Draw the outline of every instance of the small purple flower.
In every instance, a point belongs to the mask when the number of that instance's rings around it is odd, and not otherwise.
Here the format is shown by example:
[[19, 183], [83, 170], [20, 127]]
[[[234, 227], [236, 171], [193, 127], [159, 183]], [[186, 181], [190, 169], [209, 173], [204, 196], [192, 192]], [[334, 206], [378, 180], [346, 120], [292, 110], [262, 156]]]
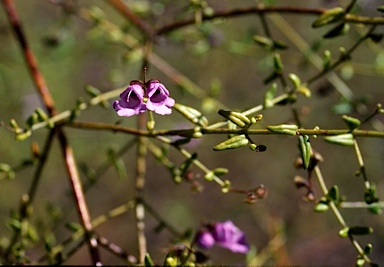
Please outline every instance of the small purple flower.
[[215, 238], [214, 240], [213, 236], [209, 231], [205, 230], [202, 230], [197, 233], [196, 242], [200, 247], [204, 248], [208, 248], [212, 247], [215, 243]]
[[139, 84], [131, 84], [124, 92], [120, 94], [121, 101], [117, 100], [113, 102], [113, 106], [119, 116], [124, 116], [128, 117], [134, 115], [136, 115], [145, 111], [146, 107], [144, 103], [143, 102], [144, 92], [142, 86]]
[[130, 116], [139, 114], [143, 112], [147, 109], [159, 114], [164, 115], [169, 114], [172, 112], [171, 108], [175, 103], [174, 99], [169, 97], [169, 92], [162, 83], [156, 80], [150, 80], [145, 84], [147, 91], [146, 96], [144, 96], [144, 86], [141, 82], [137, 81], [132, 81], [130, 85], [124, 92], [120, 94], [121, 100], [117, 100], [113, 102], [113, 106], [119, 116], [124, 116], [128, 117]]
[[212, 247], [214, 243], [233, 252], [245, 254], [249, 251], [250, 247], [246, 241], [245, 234], [238, 228], [229, 220], [225, 221], [225, 222], [206, 225], [206, 229], [199, 231], [196, 237], [196, 242], [200, 247], [204, 248], [208, 248]]
[[156, 80], [153, 80], [148, 82], [147, 87], [147, 91], [148, 99], [146, 105], [147, 109], [148, 109], [155, 112], [155, 113], [163, 115], [170, 114], [172, 111], [170, 107], [173, 107], [175, 103], [174, 99], [169, 97], [169, 92], [165, 87], [165, 86]]

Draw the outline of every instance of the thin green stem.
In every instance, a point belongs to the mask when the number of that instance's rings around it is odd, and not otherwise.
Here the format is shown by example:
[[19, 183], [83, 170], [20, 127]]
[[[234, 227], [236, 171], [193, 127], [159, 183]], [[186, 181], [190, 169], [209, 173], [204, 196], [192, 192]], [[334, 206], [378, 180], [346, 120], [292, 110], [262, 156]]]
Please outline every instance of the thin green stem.
[[367, 176], [365, 165], [363, 159], [358, 143], [356, 139], [354, 137], [353, 144], [356, 155], [359, 167], [360, 174], [361, 174], [364, 180], [366, 189], [367, 188], [370, 188], [370, 183]]
[[[191, 137], [196, 128], [173, 130], [156, 130], [152, 131], [140, 130], [119, 125], [104, 123], [75, 122], [70, 122], [64, 126], [78, 129], [99, 130], [118, 132], [140, 136], [144, 136], [154, 138], [161, 136], [178, 136]], [[284, 133], [273, 132], [267, 129], [248, 129], [212, 128], [209, 126], [204, 128], [200, 128], [200, 132], [205, 135], [210, 134], [237, 134], [260, 135], [281, 135]], [[350, 133], [350, 129], [296, 129], [296, 135], [323, 136], [331, 136]], [[356, 137], [384, 138], [384, 131], [362, 130], [355, 130], [351, 133]]]
[[[334, 214], [341, 227], [344, 228], [348, 227], [341, 214], [336, 205], [332, 200], [329, 204], [329, 206]], [[324, 195], [328, 194], [328, 190], [321, 172], [319, 167], [315, 165], [314, 171], [318, 180], [318, 182]], [[353, 245], [359, 254], [359, 255], [363, 256], [366, 261], [366, 262], [371, 263], [371, 261], [368, 256], [364, 253], [364, 251], [358, 242], [350, 235], [349, 237]]]

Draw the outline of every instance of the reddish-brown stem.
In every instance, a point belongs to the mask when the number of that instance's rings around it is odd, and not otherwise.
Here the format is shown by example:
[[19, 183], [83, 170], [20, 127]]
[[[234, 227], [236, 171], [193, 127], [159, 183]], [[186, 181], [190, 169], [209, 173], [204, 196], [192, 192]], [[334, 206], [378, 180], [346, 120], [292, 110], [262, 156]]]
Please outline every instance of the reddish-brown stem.
[[[279, 13], [291, 13], [300, 14], [319, 15], [323, 13], [326, 9], [316, 8], [290, 7], [279, 7], [277, 6], [271, 7], [253, 6], [251, 7], [238, 8], [229, 10], [217, 11], [212, 15], [203, 15], [201, 20], [211, 20], [219, 18], [223, 18], [241, 16], [249, 14]], [[157, 29], [156, 32], [158, 34], [164, 34], [182, 27], [189, 25], [195, 24], [195, 19], [189, 19], [182, 21], [173, 23], [162, 27]]]
[[152, 26], [148, 24], [133, 12], [120, 0], [108, 0], [109, 3], [116, 9], [126, 18], [129, 20], [148, 36], [146, 37], [152, 38], [154, 37], [156, 33]]
[[[92, 259], [94, 265], [101, 265], [97, 244], [97, 240], [92, 235], [93, 230], [89, 213], [82, 189], [80, 178], [76, 167], [74, 155], [65, 135], [60, 126], [57, 126], [57, 133], [71, 184], [80, 217], [85, 230], [85, 234], [89, 247]], [[7, 13], [8, 18], [15, 33], [22, 50], [27, 66], [37, 89], [50, 116], [53, 116], [57, 114], [53, 99], [47, 86], [44, 78], [38, 68], [37, 63], [32, 50], [30, 48], [24, 34], [17, 11], [13, 2], [13, 0], [3, 0], [3, 5]]]

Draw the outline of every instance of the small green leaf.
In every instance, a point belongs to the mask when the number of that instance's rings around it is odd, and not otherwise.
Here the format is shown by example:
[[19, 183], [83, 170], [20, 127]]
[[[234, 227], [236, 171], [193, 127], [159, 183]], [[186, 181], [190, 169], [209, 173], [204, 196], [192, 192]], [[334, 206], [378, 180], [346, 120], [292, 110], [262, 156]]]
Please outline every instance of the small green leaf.
[[277, 85], [278, 84], [274, 83], [272, 85], [267, 91], [264, 96], [263, 108], [266, 109], [274, 106], [273, 102], [272, 101], [275, 96], [277, 89]]
[[24, 133], [23, 132], [24, 130], [20, 127], [19, 126], [17, 122], [15, 121], [17, 120], [11, 119], [9, 123], [9, 124], [14, 130], [16, 134]]
[[371, 227], [361, 226], [353, 226], [355, 227], [350, 227], [349, 231], [347, 232], [351, 235], [367, 235], [373, 233], [373, 229]]
[[296, 131], [298, 128], [298, 126], [297, 125], [285, 124], [280, 124], [282, 125], [271, 126], [267, 126], [267, 129], [273, 132], [285, 134], [291, 135], [295, 135], [297, 134]]
[[212, 170], [216, 176], [221, 176], [226, 174], [230, 171], [226, 168], [216, 168]]
[[311, 146], [309, 141], [309, 137], [307, 135], [301, 136], [301, 134], [298, 138], [299, 142], [299, 147], [304, 166], [304, 169], [308, 169], [308, 168], [310, 161], [312, 151]]
[[370, 33], [368, 37], [375, 43], [379, 43], [382, 39], [383, 38], [383, 34], [374, 33]]
[[70, 223], [66, 223], [65, 227], [66, 225], [67, 228], [73, 232], [77, 232], [78, 231], [83, 230], [83, 228], [79, 223], [73, 222], [68, 222]]
[[229, 120], [238, 126], [242, 128], [250, 124], [251, 122], [251, 121], [248, 117], [243, 114], [239, 112], [224, 110], [223, 111], [222, 109], [218, 111], [218, 114]]
[[305, 86], [301, 86], [297, 89], [297, 93], [299, 93], [307, 97], [308, 98], [312, 97], [311, 96], [311, 92], [309, 88]]
[[349, 133], [347, 134], [342, 134], [338, 135], [330, 136], [325, 137], [324, 140], [330, 143], [347, 146], [352, 146], [354, 143], [354, 138], [353, 134]]
[[191, 122], [197, 125], [204, 127], [208, 126], [208, 121], [206, 117], [199, 111], [193, 108], [183, 105], [176, 103], [173, 108], [177, 111], [187, 119]]
[[92, 97], [92, 98], [95, 97], [99, 96], [101, 93], [102, 92], [98, 89], [90, 85], [86, 85], [85, 88], [86, 93]]
[[274, 55], [274, 67], [276, 72], [279, 73], [283, 70], [283, 64], [281, 59], [280, 54], [276, 53]]
[[326, 212], [329, 208], [328, 204], [326, 203], [320, 202], [316, 204], [314, 208], [314, 211], [319, 213]]
[[339, 231], [338, 235], [343, 238], [345, 238], [349, 236], [349, 227], [345, 227]]
[[347, 23], [342, 23], [333, 28], [324, 35], [322, 36], [325, 38], [332, 38], [340, 36], [348, 32], [349, 30], [349, 24]]
[[12, 170], [11, 166], [9, 164], [1, 163], [0, 164], [0, 172], [8, 172]]
[[365, 259], [359, 255], [356, 260], [356, 266], [358, 267], [362, 267], [365, 263]]
[[209, 181], [213, 181], [213, 179], [215, 175], [213, 171], [212, 170], [208, 172], [207, 172], [204, 177], [205, 180]]
[[153, 261], [148, 253], [146, 253], [144, 261], [144, 266], [155, 266]]
[[368, 211], [373, 214], [378, 215], [382, 214], [382, 210], [379, 205], [375, 204], [373, 204], [368, 207]]
[[382, 12], [384, 12], [384, 5], [379, 7], [378, 6], [377, 11]]
[[34, 124], [38, 123], [39, 119], [38, 121], [38, 116], [35, 112], [29, 116], [26, 122], [26, 123], [30, 129]]
[[38, 119], [41, 121], [45, 121], [49, 119], [49, 117], [41, 108], [37, 108], [35, 111], [38, 116]]
[[16, 134], [15, 139], [18, 141], [22, 141], [26, 139], [31, 136], [32, 132], [29, 130]]
[[376, 192], [376, 186], [374, 184], [370, 184], [370, 186], [369, 187], [365, 189], [364, 195], [365, 201], [368, 204], [376, 203], [380, 200], [379, 199]]
[[278, 40], [274, 40], [273, 43], [273, 47], [276, 49], [284, 50], [288, 48], [288, 45], [282, 41]]
[[299, 77], [295, 74], [294, 73], [290, 73], [288, 76], [290, 80], [294, 86], [294, 88], [299, 88], [301, 85], [301, 81]]
[[254, 41], [261, 46], [267, 48], [272, 48], [273, 46], [273, 41], [270, 39], [266, 37], [257, 35], [254, 35], [253, 38]]
[[343, 115], [342, 118], [346, 123], [351, 131], [352, 130], [353, 130], [359, 127], [361, 124], [360, 120], [356, 118], [345, 115]]
[[331, 52], [329, 50], [325, 50], [324, 52], [323, 61], [323, 68], [326, 70], [328, 70], [331, 64]]
[[219, 151], [231, 149], [240, 148], [238, 147], [246, 146], [249, 142], [249, 140], [244, 136], [246, 135], [239, 135], [232, 137], [217, 145], [212, 150]]
[[344, 9], [340, 7], [336, 7], [325, 11], [318, 19], [313, 22], [312, 27], [314, 27], [314, 28], [323, 26], [333, 22], [341, 20], [344, 15]]
[[339, 192], [339, 190], [337, 186], [336, 185], [332, 187], [328, 190], [327, 197], [331, 200], [336, 203], [340, 201]]
[[372, 243], [371, 245], [370, 243], [366, 245], [364, 249], [365, 256], [366, 255], [372, 254], [371, 253], [373, 249]]

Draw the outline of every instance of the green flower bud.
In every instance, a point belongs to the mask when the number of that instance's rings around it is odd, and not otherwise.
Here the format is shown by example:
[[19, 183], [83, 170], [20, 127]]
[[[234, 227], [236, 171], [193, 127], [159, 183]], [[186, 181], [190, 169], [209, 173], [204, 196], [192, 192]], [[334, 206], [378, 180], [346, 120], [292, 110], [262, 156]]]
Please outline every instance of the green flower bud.
[[371, 227], [361, 226], [353, 226], [355, 227], [350, 227], [349, 231], [347, 232], [351, 235], [367, 235], [373, 233], [373, 229]]
[[238, 126], [242, 128], [251, 123], [251, 121], [248, 117], [243, 114], [239, 112], [223, 110], [219, 110], [218, 113], [225, 118], [229, 120]]
[[221, 176], [226, 174], [230, 171], [226, 168], [217, 168], [213, 169], [213, 171], [216, 176]]
[[276, 53], [274, 55], [274, 67], [276, 71], [276, 72], [280, 73], [283, 69], [283, 64], [281, 60], [280, 54]]
[[296, 131], [298, 128], [298, 126], [296, 125], [284, 124], [280, 124], [282, 125], [271, 126], [267, 126], [267, 129], [273, 132], [285, 134], [292, 135], [296, 135]]
[[334, 202], [339, 202], [340, 199], [339, 194], [339, 190], [337, 186], [336, 185], [331, 188], [330, 189], [327, 194], [327, 197]]
[[333, 136], [328, 136], [324, 138], [325, 141], [330, 143], [347, 146], [352, 146], [354, 143], [354, 136], [350, 133], [346, 134], [342, 134]]
[[343, 115], [342, 118], [346, 123], [351, 131], [352, 130], [353, 130], [359, 127], [361, 124], [360, 120], [356, 118], [345, 115]]
[[345, 227], [339, 231], [338, 234], [340, 237], [344, 238], [348, 237], [349, 229], [349, 227]]
[[299, 147], [303, 164], [304, 169], [308, 169], [311, 157], [312, 151], [311, 146], [309, 141], [309, 137], [306, 135], [304, 136], [299, 136], [298, 141], [299, 139]]
[[314, 208], [314, 211], [319, 213], [327, 211], [329, 208], [328, 204], [327, 203], [323, 203], [319, 202], [321, 203], [317, 203]]
[[213, 150], [218, 151], [226, 150], [231, 149], [240, 148], [238, 147], [246, 146], [249, 142], [249, 140], [244, 136], [246, 135], [237, 135], [223, 142], [218, 144], [219, 145], [214, 146]]
[[208, 121], [206, 117], [199, 111], [193, 108], [184, 105], [178, 104], [180, 103], [175, 103], [174, 107], [172, 107], [187, 119], [191, 122], [197, 125], [204, 127], [208, 126]]
[[194, 129], [194, 133], [192, 134], [192, 138], [201, 138], [203, 135], [201, 131], [201, 128], [199, 127], [195, 127]]
[[253, 143], [249, 145], [250, 149], [253, 151], [255, 151], [257, 147], [257, 145]]
[[26, 123], [30, 129], [34, 124], [36, 124], [38, 121], [38, 115], [35, 113], [34, 113], [30, 115], [26, 122]]
[[49, 119], [49, 117], [41, 108], [37, 108], [35, 111], [35, 112], [37, 115], [39, 120], [41, 121], [45, 121]]
[[16, 134], [15, 139], [18, 141], [22, 141], [26, 139], [30, 136], [31, 136], [32, 132], [29, 130], [27, 130], [27, 131], [19, 133]]
[[213, 171], [210, 171], [206, 173], [204, 177], [205, 180], [209, 181], [213, 181], [213, 179], [215, 175]]
[[324, 12], [312, 25], [314, 28], [323, 26], [332, 22], [340, 20], [343, 17], [344, 13], [344, 9], [340, 7], [334, 7], [336, 8], [332, 8]]
[[274, 83], [272, 85], [267, 91], [264, 96], [264, 99], [263, 108], [266, 109], [274, 106], [274, 103], [272, 101], [276, 93], [277, 89], [277, 85], [278, 84]]
[[304, 86], [300, 86], [297, 90], [297, 93], [299, 93], [307, 97], [308, 98], [312, 97], [311, 96], [311, 92], [309, 88]]
[[323, 68], [326, 70], [328, 70], [330, 66], [331, 62], [331, 52], [329, 50], [325, 50], [324, 52], [323, 63]]
[[290, 73], [288, 76], [291, 82], [293, 83], [294, 87], [295, 88], [299, 88], [301, 85], [301, 81], [299, 77], [295, 74], [294, 73]]
[[372, 244], [368, 243], [365, 247], [364, 249], [364, 253], [367, 255], [371, 254], [371, 253], [373, 249], [373, 248]]
[[263, 36], [255, 35], [254, 34], [253, 39], [257, 44], [258, 44], [266, 48], [272, 48], [273, 44], [273, 40], [270, 39]]

